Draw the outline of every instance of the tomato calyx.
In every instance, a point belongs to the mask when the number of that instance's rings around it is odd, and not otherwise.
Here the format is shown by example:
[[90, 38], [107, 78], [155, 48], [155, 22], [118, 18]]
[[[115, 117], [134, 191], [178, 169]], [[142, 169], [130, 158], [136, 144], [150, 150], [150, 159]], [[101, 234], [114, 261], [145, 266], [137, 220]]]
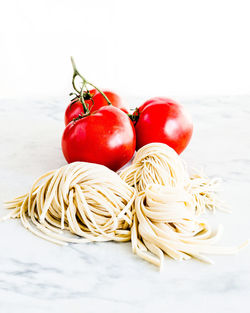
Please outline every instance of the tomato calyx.
[[[93, 106], [94, 104], [93, 95], [95, 95], [88, 90], [83, 93], [83, 96], [84, 100], [91, 100], [92, 104]], [[72, 96], [75, 95], [75, 96], [72, 100], [71, 98], [70, 107], [71, 108], [73, 104], [79, 101], [82, 103], [81, 98], [80, 100], [80, 95], [77, 94], [73, 92], [72, 92], [68, 95]], [[91, 108], [88, 107], [89, 111]], [[84, 107], [83, 108], [84, 110]]]
[[[75, 61], [74, 61], [73, 57], [71, 57], [71, 61], [73, 69], [72, 85], [75, 91], [70, 94], [71, 96], [75, 94], [75, 99], [72, 99], [73, 103], [72, 104], [76, 102], [76, 101], [80, 101], [82, 104], [84, 113], [86, 114], [90, 114], [90, 109], [88, 105], [85, 101], [86, 100], [90, 100], [94, 103], [92, 96], [89, 89], [88, 90], [88, 85], [92, 87], [98, 91], [104, 97], [108, 104], [108, 105], [112, 105], [110, 101], [104, 93], [97, 87], [93, 84], [86, 80], [79, 72], [76, 67]], [[76, 87], [76, 79], [78, 76], [81, 80], [81, 87], [80, 89]]]
[[91, 115], [90, 111], [89, 113], [82, 113], [77, 116], [78, 117], [73, 118], [72, 122], [73, 120], [73, 123], [77, 121], [90, 115]]
[[137, 123], [139, 119], [140, 115], [140, 113], [139, 108], [136, 108], [134, 112], [132, 114], [128, 114], [128, 116], [131, 120], [134, 125], [134, 127]]

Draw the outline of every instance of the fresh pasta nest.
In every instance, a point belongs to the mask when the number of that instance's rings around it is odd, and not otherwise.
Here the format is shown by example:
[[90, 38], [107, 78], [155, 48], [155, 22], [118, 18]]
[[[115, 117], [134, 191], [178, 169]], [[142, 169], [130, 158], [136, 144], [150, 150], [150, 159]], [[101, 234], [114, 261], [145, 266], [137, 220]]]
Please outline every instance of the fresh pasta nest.
[[236, 253], [240, 247], [220, 247], [212, 245], [220, 238], [222, 231], [222, 226], [220, 225], [214, 234], [209, 224], [206, 220], [199, 217], [206, 209], [214, 211], [222, 208], [222, 203], [217, 197], [216, 192], [218, 180], [214, 179], [210, 179], [203, 175], [196, 173], [190, 176], [185, 165], [177, 153], [172, 149], [166, 145], [161, 143], [152, 143], [141, 148], [137, 153], [131, 165], [124, 169], [120, 175], [129, 185], [137, 190], [137, 196], [133, 205], [134, 216], [131, 235], [132, 251], [144, 259], [160, 267], [163, 265], [163, 253], [164, 253], [176, 260], [184, 260], [194, 257], [208, 263], [212, 263], [212, 260], [205, 256], [205, 254], [219, 254]]
[[137, 254], [144, 259], [160, 267], [162, 266], [164, 253], [176, 260], [186, 260], [192, 257], [208, 263], [214, 262], [203, 254], [216, 254], [220, 253], [227, 254], [232, 254], [238, 251], [238, 247], [220, 247], [212, 245], [220, 239], [222, 231], [222, 226], [220, 225], [214, 234], [208, 222], [204, 219], [199, 218], [192, 210], [192, 199], [184, 189], [176, 188], [167, 188], [161, 185], [152, 184], [147, 186], [145, 190], [139, 193], [135, 201], [134, 207], [136, 212], [132, 229], [131, 239], [133, 252]]
[[142, 147], [136, 154], [134, 159], [131, 165], [124, 169], [120, 174], [121, 178], [127, 182], [130, 186], [134, 186], [138, 192], [145, 190], [148, 184], [157, 184], [174, 187], [177, 186], [184, 186], [186, 180], [188, 176], [185, 168], [184, 164], [177, 154], [173, 149], [166, 145], [161, 143], [152, 143]]
[[151, 143], [141, 148], [137, 153], [131, 165], [124, 169], [120, 174], [121, 178], [136, 189], [138, 192], [143, 191], [147, 188], [148, 184], [158, 184], [168, 187], [174, 187], [183, 188], [191, 195], [192, 207], [196, 214], [204, 213], [206, 209], [213, 211], [217, 210], [228, 211], [224, 208], [224, 204], [217, 196], [218, 185], [219, 179], [210, 179], [202, 173], [195, 171], [190, 175], [186, 165], [175, 151], [170, 147], [161, 143]]
[[[135, 189], [129, 186], [114, 172], [104, 166], [96, 164], [81, 162], [75, 162], [52, 171], [45, 174], [36, 180], [29, 193], [6, 203], [8, 208], [15, 209], [6, 217], [20, 217], [22, 222], [25, 227], [35, 234], [56, 243], [70, 242], [101, 241], [115, 240], [116, 241], [126, 241], [130, 240], [130, 230], [132, 223], [132, 215], [131, 206], [135, 197]], [[61, 231], [67, 230], [78, 237], [70, 237]]]

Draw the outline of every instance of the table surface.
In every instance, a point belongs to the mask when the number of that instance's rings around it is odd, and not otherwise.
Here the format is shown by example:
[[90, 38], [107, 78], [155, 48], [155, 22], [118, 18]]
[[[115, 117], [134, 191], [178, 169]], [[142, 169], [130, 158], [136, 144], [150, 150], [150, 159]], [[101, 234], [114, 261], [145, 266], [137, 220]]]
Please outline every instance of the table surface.
[[[72, 245], [60, 247], [35, 236], [22, 227], [20, 220], [10, 220], [0, 223], [0, 313], [17, 312], [21, 313], [62, 312], [102, 312], [174, 312], [225, 312], [230, 313], [240, 309], [241, 313], [249, 312], [250, 280], [250, 248], [243, 249], [237, 256], [212, 256], [216, 265], [208, 265], [195, 260], [178, 262], [166, 257], [164, 269], [160, 273], [155, 267], [132, 254], [130, 243], [121, 244], [112, 242]], [[222, 223], [225, 228], [221, 244], [236, 245], [250, 237], [250, 207], [249, 203], [250, 161], [250, 96], [179, 99], [193, 115], [195, 129], [191, 144], [183, 154], [183, 158], [191, 165], [203, 167], [208, 175], [222, 177], [224, 181], [222, 187], [221, 196], [230, 206], [233, 212], [229, 214], [218, 213], [210, 218], [215, 225]], [[63, 126], [63, 113], [66, 99], [48, 99], [38, 101], [14, 99], [1, 99], [0, 104], [0, 143], [1, 147], [0, 160], [0, 217], [6, 213], [1, 202], [27, 192], [35, 178], [45, 172], [66, 164], [61, 152], [60, 143]], [[128, 102], [137, 105], [141, 103], [142, 99], [127, 97]]]

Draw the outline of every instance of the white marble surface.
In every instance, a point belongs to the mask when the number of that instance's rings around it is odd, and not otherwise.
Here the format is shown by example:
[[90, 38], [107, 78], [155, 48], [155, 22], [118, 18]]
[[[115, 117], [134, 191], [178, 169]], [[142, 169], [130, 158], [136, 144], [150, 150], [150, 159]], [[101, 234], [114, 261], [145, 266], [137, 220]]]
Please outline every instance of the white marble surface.
[[[0, 223], [0, 313], [87, 312], [130, 312], [134, 313], [161, 312], [207, 312], [234, 313], [238, 311], [245, 313], [250, 311], [249, 299], [250, 293], [250, 248], [246, 249], [236, 256], [214, 256], [215, 265], [207, 265], [194, 260], [183, 262], [175, 262], [166, 257], [165, 266], [161, 273], [154, 267], [131, 253], [130, 244], [105, 243], [74, 245], [60, 247], [36, 237], [22, 227], [19, 220], [11, 220]], [[212, 218], [214, 224], [224, 222], [225, 228], [222, 244], [237, 244], [250, 237], [250, 203], [249, 199], [250, 175], [250, 96], [235, 97], [179, 99], [193, 114], [195, 126], [194, 134], [191, 144], [183, 156], [190, 164], [204, 166], [209, 175], [221, 176], [224, 180], [222, 196], [230, 205], [233, 211], [231, 215], [219, 214]], [[0, 215], [6, 214], [1, 202], [27, 191], [36, 177], [49, 169], [58, 167], [65, 164], [60, 147], [61, 134], [63, 130], [63, 111], [66, 104], [64, 99], [51, 99], [38, 101], [14, 99], [0, 99], [0, 144], [1, 148], [0, 159]], [[140, 99], [128, 99], [134, 105], [140, 104]]]

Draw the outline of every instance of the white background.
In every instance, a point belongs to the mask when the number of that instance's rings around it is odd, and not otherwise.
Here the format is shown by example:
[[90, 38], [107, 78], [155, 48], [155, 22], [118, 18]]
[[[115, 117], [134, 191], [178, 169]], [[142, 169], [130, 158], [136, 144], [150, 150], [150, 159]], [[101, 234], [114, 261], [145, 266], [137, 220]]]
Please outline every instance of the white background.
[[123, 1], [50, 0], [36, 1], [27, 0], [19, 1], [0, 1], [0, 98], [22, 97], [43, 98], [49, 96], [67, 96], [71, 87], [71, 76], [72, 72], [69, 57], [74, 56], [80, 70], [91, 81], [103, 88], [108, 88], [125, 94], [149, 97], [158, 95], [169, 96], [250, 94], [250, 46], [249, 42], [250, 24], [249, 1], [198, 0], [152, 1], [129, 0]]

